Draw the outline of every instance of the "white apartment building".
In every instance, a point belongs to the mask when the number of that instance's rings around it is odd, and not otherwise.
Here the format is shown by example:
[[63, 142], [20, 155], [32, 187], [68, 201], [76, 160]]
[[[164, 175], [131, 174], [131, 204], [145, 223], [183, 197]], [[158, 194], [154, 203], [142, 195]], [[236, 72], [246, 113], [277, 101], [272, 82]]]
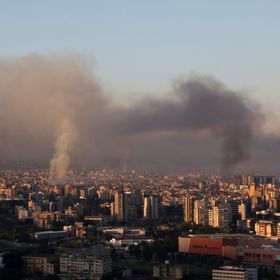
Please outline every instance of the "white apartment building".
[[70, 274], [73, 276], [82, 277], [86, 277], [89, 279], [95, 279], [93, 280], [101, 279], [103, 275], [112, 271], [112, 261], [110, 255], [108, 251], [103, 249], [104, 248], [100, 248], [94, 252], [88, 253], [76, 253], [69, 255], [65, 255], [60, 257], [60, 273], [65, 274]]

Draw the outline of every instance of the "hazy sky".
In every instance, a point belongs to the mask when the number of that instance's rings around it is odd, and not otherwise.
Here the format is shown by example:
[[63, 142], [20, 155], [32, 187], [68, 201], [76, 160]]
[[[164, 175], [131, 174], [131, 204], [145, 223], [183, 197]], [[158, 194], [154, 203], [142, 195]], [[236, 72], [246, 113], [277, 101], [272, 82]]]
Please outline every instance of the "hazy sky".
[[280, 71], [280, 32], [279, 1], [238, 0], [234, 1], [215, 0], [209, 1], [143, 0], [139, 1], [127, 0], [87, 1], [55, 0], [41, 1], [0, 1], [0, 56], [9, 56], [27, 54], [31, 52], [42, 53], [72, 51], [86, 55], [95, 65], [97, 74], [108, 89], [126, 95], [140, 92], [158, 94], [169, 90], [171, 81], [192, 71], [200, 73], [213, 75], [228, 85], [245, 90], [277, 108], [275, 101], [279, 88], [278, 76]]
[[[69, 0], [27, 1], [0, 1], [0, 80], [2, 104], [9, 113], [2, 115], [10, 117], [4, 125], [15, 123], [22, 127], [18, 121], [22, 120], [35, 97], [46, 107], [43, 98], [50, 98], [52, 93], [62, 89], [61, 97], [67, 112], [69, 108], [76, 108], [77, 102], [68, 107], [65, 95], [72, 91], [74, 101], [79, 90], [88, 95], [87, 75], [91, 75], [90, 87], [103, 101], [103, 93], [95, 88], [96, 84], [120, 102], [132, 101], [129, 109], [113, 107], [107, 112], [118, 112], [121, 116], [120, 123], [129, 127], [139, 126], [137, 132], [146, 135], [150, 123], [137, 106], [150, 104], [150, 116], [160, 121], [154, 123], [155, 132], [171, 120], [163, 109], [172, 109], [171, 117], [183, 119], [179, 109], [172, 102], [166, 101], [166, 94], [174, 91], [171, 84], [175, 81], [188, 85], [188, 74], [198, 74], [199, 83], [204, 83], [204, 75], [211, 75], [238, 95], [236, 105], [245, 110], [233, 110], [232, 117], [238, 112], [245, 114], [245, 131], [240, 146], [247, 145], [247, 136], [261, 134], [261, 122], [254, 122], [255, 117], [253, 107], [266, 115], [265, 134], [258, 138], [254, 138], [252, 164], [262, 162], [262, 168], [272, 167], [271, 156], [275, 155], [278, 167], [278, 155], [280, 128], [278, 124], [280, 120], [278, 93], [280, 86], [279, 76], [280, 70], [280, 31], [280, 1], [243, 0], [227, 1], [148, 0], [74, 1]], [[216, 130], [216, 120], [226, 121], [223, 117], [216, 118], [219, 114], [219, 109], [235, 108], [224, 94], [227, 90], [223, 89], [221, 99], [225, 98], [226, 108], [206, 107], [215, 118], [214, 126], [207, 126], [210, 131]], [[228, 135], [236, 137], [236, 129], [221, 133], [222, 145], [228, 146]], [[170, 144], [170, 150], [175, 150], [173, 141], [178, 135], [172, 131], [174, 138], [170, 139], [159, 150], [159, 155]], [[246, 94], [261, 104], [261, 109], [246, 100]], [[94, 74], [79, 64], [84, 60], [94, 69]], [[220, 88], [212, 85], [198, 93], [212, 94], [213, 88]], [[149, 144], [164, 140], [161, 135], [154, 135]], [[11, 131], [14, 125], [8, 125], [9, 131], [6, 141], [10, 139], [17, 130]], [[29, 135], [23, 130], [24, 141], [29, 142], [34, 133]], [[47, 155], [41, 158], [49, 158], [51, 147], [47, 147], [44, 151]], [[197, 112], [206, 105], [201, 98]], [[26, 120], [32, 130], [34, 117]], [[157, 106], [158, 114], [154, 116], [152, 106]], [[190, 91], [187, 85], [186, 96], [198, 90]], [[97, 103], [95, 99], [88, 102], [87, 106]], [[25, 107], [21, 105], [18, 98], [22, 98]], [[193, 147], [197, 140], [193, 140], [189, 146]], [[43, 128], [50, 124], [47, 118]], [[138, 150], [138, 143], [134, 144], [133, 149]], [[84, 59], [75, 60], [76, 54]], [[126, 120], [134, 120], [131, 124], [126, 124]], [[261, 156], [260, 151], [270, 151]], [[221, 128], [228, 128], [227, 121]], [[54, 128], [50, 126], [50, 131], [54, 134]], [[150, 96], [149, 103], [144, 96]], [[62, 129], [65, 120], [61, 118]], [[62, 131], [62, 136], [70, 134]], [[133, 114], [139, 109], [138, 116]], [[17, 60], [10, 59], [18, 56]], [[73, 79], [69, 79], [69, 72]], [[48, 101], [52, 104], [53, 98]], [[13, 109], [14, 115], [9, 112]], [[39, 56], [29, 55], [35, 53]], [[188, 110], [190, 105], [186, 102]], [[64, 60], [64, 55], [69, 58]]]

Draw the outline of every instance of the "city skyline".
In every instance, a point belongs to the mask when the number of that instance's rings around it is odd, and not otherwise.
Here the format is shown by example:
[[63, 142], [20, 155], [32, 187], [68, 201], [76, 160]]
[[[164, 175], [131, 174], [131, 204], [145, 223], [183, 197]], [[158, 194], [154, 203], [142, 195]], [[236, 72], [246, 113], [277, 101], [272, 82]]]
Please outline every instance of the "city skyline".
[[0, 276], [0, 280], [201, 280], [280, 280], [280, 127], [279, 96], [280, 2], [268, 0], [229, 1], [153, 0], [101, 0], [0, 1]]

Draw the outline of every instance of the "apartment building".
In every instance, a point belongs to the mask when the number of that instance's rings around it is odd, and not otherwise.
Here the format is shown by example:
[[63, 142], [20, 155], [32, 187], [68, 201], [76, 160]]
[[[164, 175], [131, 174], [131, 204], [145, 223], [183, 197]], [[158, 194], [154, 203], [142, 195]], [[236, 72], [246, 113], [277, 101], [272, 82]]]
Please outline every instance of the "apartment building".
[[74, 252], [70, 254], [66, 254], [60, 257], [60, 273], [65, 274], [70, 274], [77, 277], [86, 277], [92, 280], [97, 280], [102, 278], [104, 274], [110, 273], [112, 270], [112, 262], [109, 251], [100, 246], [96, 246], [92, 251], [86, 252]]

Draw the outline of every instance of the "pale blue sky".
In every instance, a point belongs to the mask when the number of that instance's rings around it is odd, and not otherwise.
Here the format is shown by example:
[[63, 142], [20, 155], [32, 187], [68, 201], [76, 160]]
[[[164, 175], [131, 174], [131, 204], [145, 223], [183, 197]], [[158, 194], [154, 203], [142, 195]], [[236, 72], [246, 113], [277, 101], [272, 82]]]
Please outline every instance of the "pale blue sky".
[[237, 0], [233, 1], [221, 0], [202, 1], [172, 0], [125, 0], [81, 1], [62, 0], [32, 1], [26, 0], [10, 1], [0, 0], [0, 56], [10, 56], [27, 54], [32, 52], [44, 53], [72, 51], [81, 53], [90, 59], [95, 66], [97, 74], [108, 90], [116, 92], [122, 96], [136, 93], [159, 94], [169, 91], [172, 80], [194, 71], [200, 73], [213, 75], [231, 87], [243, 89], [275, 110], [279, 108], [278, 93], [280, 86], [280, 1]]

